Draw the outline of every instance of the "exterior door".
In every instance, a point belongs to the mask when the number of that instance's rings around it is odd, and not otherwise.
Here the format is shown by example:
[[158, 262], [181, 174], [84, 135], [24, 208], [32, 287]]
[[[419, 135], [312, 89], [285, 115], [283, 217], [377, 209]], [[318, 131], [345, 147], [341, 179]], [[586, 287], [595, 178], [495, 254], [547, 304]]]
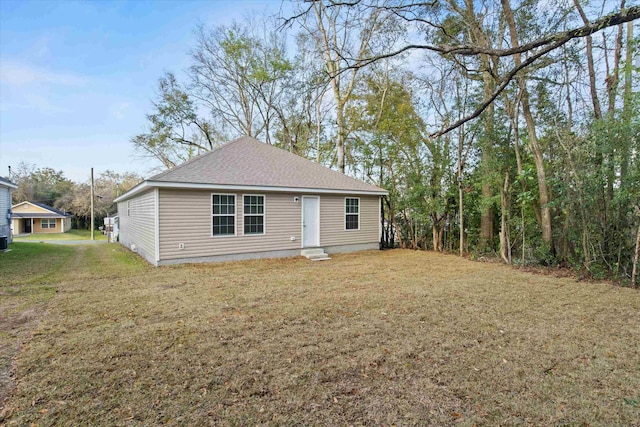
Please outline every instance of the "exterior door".
[[24, 229], [24, 233], [30, 233], [32, 232], [31, 221], [33, 220], [29, 219], [23, 219]]
[[319, 229], [320, 225], [319, 220], [319, 197], [315, 196], [303, 196], [302, 200], [303, 216], [302, 220], [303, 224], [302, 229], [302, 239], [303, 247], [315, 247], [319, 246]]

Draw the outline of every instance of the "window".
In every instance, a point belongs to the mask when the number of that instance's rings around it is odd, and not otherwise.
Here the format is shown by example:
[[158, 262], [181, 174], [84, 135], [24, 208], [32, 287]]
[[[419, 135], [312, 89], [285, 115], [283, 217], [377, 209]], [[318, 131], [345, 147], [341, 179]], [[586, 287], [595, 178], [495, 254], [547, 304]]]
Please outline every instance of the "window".
[[235, 235], [235, 195], [213, 194], [212, 197], [212, 236], [231, 236]]
[[56, 222], [55, 218], [50, 218], [46, 219], [41, 219], [41, 228], [44, 229], [52, 229], [56, 228]]
[[359, 230], [359, 198], [345, 198], [345, 230]]
[[243, 199], [243, 211], [244, 233], [245, 235], [250, 234], [264, 234], [265, 232], [264, 228], [265, 210], [264, 196], [260, 195], [244, 195]]
[[127, 216], [130, 216], [130, 201], [127, 201]]

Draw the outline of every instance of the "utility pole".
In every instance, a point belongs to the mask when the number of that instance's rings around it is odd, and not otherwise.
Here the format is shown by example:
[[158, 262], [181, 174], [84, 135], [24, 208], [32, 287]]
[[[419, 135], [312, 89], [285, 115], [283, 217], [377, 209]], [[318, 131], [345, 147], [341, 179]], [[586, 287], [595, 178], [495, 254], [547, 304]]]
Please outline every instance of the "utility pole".
[[91, 168], [91, 177], [90, 198], [91, 220], [91, 240], [95, 240], [94, 235], [94, 170], [95, 169]]

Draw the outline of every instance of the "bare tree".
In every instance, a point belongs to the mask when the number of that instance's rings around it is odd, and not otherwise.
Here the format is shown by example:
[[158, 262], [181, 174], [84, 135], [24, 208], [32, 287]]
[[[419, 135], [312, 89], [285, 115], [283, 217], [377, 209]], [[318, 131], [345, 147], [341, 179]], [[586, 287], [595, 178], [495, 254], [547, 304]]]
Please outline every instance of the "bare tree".
[[345, 172], [345, 144], [350, 132], [345, 115], [346, 109], [357, 83], [359, 67], [351, 67], [347, 72], [342, 72], [348, 65], [346, 57], [361, 61], [370, 56], [374, 39], [381, 30], [389, 18], [389, 14], [380, 9], [360, 8], [355, 5], [342, 5], [335, 3], [328, 6], [320, 1], [312, 1], [307, 13], [303, 14], [302, 26], [310, 35], [323, 61], [330, 84], [335, 104], [336, 136], [335, 143], [338, 169], [343, 173]]

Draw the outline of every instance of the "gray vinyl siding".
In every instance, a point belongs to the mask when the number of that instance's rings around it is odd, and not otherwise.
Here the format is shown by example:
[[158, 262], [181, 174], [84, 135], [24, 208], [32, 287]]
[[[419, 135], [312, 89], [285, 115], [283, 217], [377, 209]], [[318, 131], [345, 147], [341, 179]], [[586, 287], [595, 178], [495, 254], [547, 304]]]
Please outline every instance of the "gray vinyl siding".
[[[379, 196], [364, 196], [322, 195], [320, 198], [320, 246], [351, 245], [379, 242]], [[345, 197], [352, 197], [360, 199], [359, 206], [360, 213], [359, 222], [359, 230], [345, 230]]]
[[[159, 189], [159, 220], [160, 240], [159, 251], [160, 261], [188, 258], [211, 257], [234, 254], [242, 254], [301, 249], [302, 193], [259, 193], [224, 191], [169, 189]], [[320, 196], [320, 246], [354, 245], [379, 242], [378, 231], [378, 196], [353, 196], [360, 198], [360, 229], [345, 231], [345, 216], [344, 195], [324, 195]], [[212, 194], [232, 194], [236, 196], [236, 236], [212, 236]], [[243, 236], [243, 195], [259, 194], [265, 196], [265, 235]], [[120, 210], [121, 219], [124, 213]], [[182, 243], [184, 248], [180, 249]]]
[[[155, 246], [156, 236], [156, 215], [155, 196], [156, 190], [151, 190], [127, 200], [118, 203], [118, 212], [120, 220], [120, 231], [119, 240], [121, 244], [131, 249], [131, 245], [135, 245], [135, 251], [150, 262], [156, 264]], [[127, 212], [127, 205], [129, 202], [129, 212]]]
[[7, 213], [10, 212], [11, 204], [11, 192], [10, 188], [4, 186], [0, 186], [0, 236], [8, 236], [8, 241], [11, 242], [11, 238], [10, 221], [7, 217]]
[[[249, 253], [294, 249], [299, 249], [301, 245], [301, 202], [294, 202], [294, 194], [284, 193], [259, 193], [224, 191], [217, 192], [198, 190], [160, 189], [159, 199], [160, 217], [159, 223], [160, 233], [160, 260], [185, 258], [208, 257], [221, 255]], [[212, 236], [212, 194], [234, 194], [236, 210], [236, 236]], [[243, 235], [243, 195], [265, 195], [265, 235]], [[184, 249], [179, 249], [180, 242], [184, 244]], [[291, 237], [296, 238], [292, 242]]]

